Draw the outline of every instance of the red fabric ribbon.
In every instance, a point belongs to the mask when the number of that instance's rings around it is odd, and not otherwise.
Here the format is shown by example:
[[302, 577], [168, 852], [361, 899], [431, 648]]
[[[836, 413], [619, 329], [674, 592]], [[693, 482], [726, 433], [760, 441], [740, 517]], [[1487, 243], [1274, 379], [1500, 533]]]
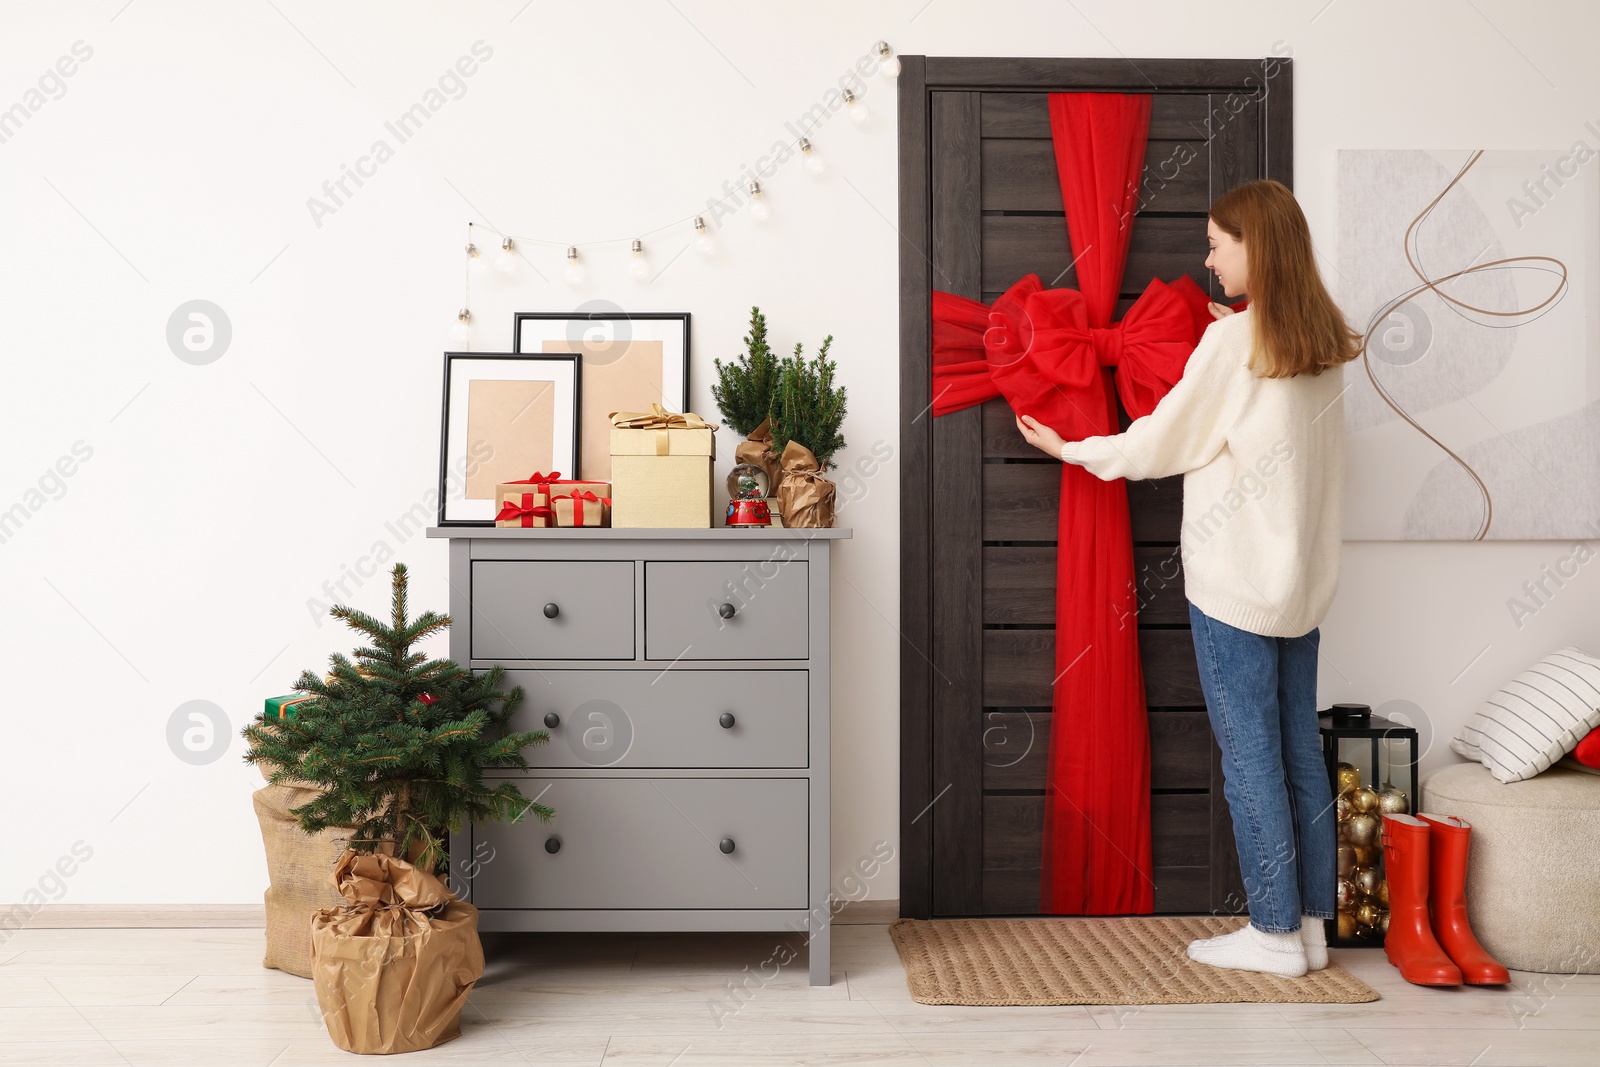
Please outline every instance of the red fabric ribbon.
[[547, 475], [537, 472], [525, 479], [510, 481], [502, 484], [525, 484], [544, 485], [561, 480], [560, 472], [552, 472]]
[[[1150, 95], [1075, 92], [1048, 94], [1051, 131], [1079, 290], [1046, 289], [1035, 274], [1023, 277], [989, 307], [960, 295], [935, 291], [932, 304], [933, 412], [944, 416], [1003, 395], [1016, 413], [1031, 415], [1069, 441], [1118, 433], [1117, 397], [1134, 420], [1149, 414], [1179, 379], [1199, 336], [1211, 320], [1206, 293], [1187, 275], [1169, 284], [1153, 279], [1120, 322], [1110, 321], [1125, 267], [1149, 127]], [[1042, 843], [1041, 912], [1059, 914], [1147, 914], [1153, 911], [1148, 723], [1137, 635], [1131, 537], [1124, 481], [1104, 482], [1075, 464], [1062, 464], [1057, 540], [1055, 671]]]
[[496, 522], [508, 521], [514, 519], [520, 520], [521, 527], [535, 527], [534, 519], [539, 518], [549, 520], [539, 525], [548, 525], [554, 521], [554, 511], [547, 504], [533, 504], [536, 494], [526, 493], [521, 495], [521, 502], [507, 499], [496, 517]]

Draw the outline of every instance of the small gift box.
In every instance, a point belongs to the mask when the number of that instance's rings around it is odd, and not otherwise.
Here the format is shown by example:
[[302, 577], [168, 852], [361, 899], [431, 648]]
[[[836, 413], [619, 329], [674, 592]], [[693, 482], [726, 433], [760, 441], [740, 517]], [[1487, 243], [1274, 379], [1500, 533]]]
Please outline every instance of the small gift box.
[[597, 482], [585, 482], [566, 493], [555, 493], [550, 499], [550, 505], [554, 512], [554, 524], [558, 527], [610, 527], [611, 483]]
[[265, 702], [264, 718], [269, 721], [293, 718], [295, 706], [316, 698], [303, 694], [289, 694], [287, 695], [267, 698]]
[[559, 472], [544, 473], [536, 472], [529, 478], [496, 484], [496, 513], [495, 526], [500, 527], [546, 527], [554, 525], [554, 517], [548, 506], [552, 491], [551, 486], [561, 480]]
[[612, 487], [611, 525], [615, 527], [646, 528], [710, 528], [713, 524], [714, 506], [712, 480], [715, 426], [694, 413], [671, 413], [656, 404], [651, 412], [613, 412], [611, 433]]

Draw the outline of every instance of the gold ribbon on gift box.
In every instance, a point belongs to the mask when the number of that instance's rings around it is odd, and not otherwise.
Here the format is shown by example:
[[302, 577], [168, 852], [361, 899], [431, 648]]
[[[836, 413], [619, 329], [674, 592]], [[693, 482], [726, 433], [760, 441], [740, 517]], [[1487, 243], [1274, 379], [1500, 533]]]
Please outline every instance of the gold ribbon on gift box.
[[708, 429], [715, 432], [720, 426], [712, 424], [693, 412], [676, 413], [668, 411], [658, 403], [653, 403], [651, 412], [630, 412], [620, 411], [608, 413], [614, 428], [625, 429], [652, 429], [656, 431], [655, 441], [656, 455], [662, 456], [671, 455], [670, 434], [671, 429]]

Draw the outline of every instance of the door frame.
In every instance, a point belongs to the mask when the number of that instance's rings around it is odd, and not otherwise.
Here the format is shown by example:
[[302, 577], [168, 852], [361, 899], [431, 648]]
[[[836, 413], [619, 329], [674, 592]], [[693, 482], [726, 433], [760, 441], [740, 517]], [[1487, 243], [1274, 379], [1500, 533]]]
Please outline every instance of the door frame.
[[931, 341], [933, 218], [932, 214], [931, 93], [950, 90], [986, 91], [1235, 92], [1259, 96], [1262, 175], [1292, 186], [1292, 57], [1254, 59], [975, 58], [904, 55], [898, 83], [898, 170], [900, 249], [900, 636], [900, 916], [932, 918], [933, 819], [928, 815], [939, 796], [933, 781], [935, 669], [927, 651], [934, 647], [933, 546], [933, 466]]

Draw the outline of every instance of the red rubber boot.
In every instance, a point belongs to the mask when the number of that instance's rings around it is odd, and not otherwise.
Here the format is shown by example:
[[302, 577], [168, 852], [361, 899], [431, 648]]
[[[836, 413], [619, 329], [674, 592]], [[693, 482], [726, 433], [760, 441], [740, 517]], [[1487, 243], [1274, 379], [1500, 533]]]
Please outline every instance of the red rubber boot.
[[1465, 983], [1491, 985], [1509, 983], [1508, 970], [1483, 949], [1470, 928], [1466, 904], [1466, 881], [1471, 828], [1466, 821], [1454, 816], [1438, 816], [1421, 813], [1417, 816], [1429, 825], [1430, 876], [1429, 905], [1434, 936], [1459, 969]]
[[1427, 986], [1460, 986], [1463, 980], [1462, 972], [1451, 960], [1434, 936], [1428, 914], [1430, 825], [1410, 815], [1384, 814], [1382, 818], [1382, 839], [1388, 886], [1390, 920], [1384, 943], [1385, 955], [1409, 983]]

